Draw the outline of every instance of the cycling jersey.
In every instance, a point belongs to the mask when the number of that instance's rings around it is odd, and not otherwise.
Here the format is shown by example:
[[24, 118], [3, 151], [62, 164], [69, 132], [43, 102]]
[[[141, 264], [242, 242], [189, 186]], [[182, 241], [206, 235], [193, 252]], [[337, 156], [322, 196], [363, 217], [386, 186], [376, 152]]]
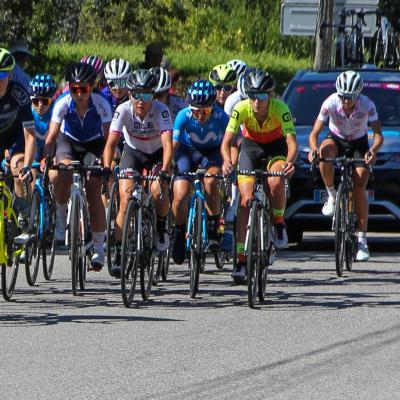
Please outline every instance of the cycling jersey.
[[127, 92], [126, 96], [123, 99], [119, 100], [113, 95], [109, 87], [107, 85], [106, 87], [102, 89], [100, 93], [108, 100], [112, 108], [113, 113], [114, 112], [119, 104], [121, 104], [129, 99], [129, 96]]
[[172, 123], [174, 123], [175, 120], [180, 110], [188, 106], [185, 100], [178, 96], [173, 95], [169, 95], [169, 100], [167, 105], [170, 111]]
[[237, 132], [241, 124], [243, 124], [242, 136], [259, 143], [264, 144], [272, 142], [288, 135], [295, 135], [295, 130], [290, 111], [287, 105], [278, 99], [272, 97], [269, 99], [268, 112], [266, 118], [261, 127], [255, 116], [249, 99], [244, 100], [237, 103], [233, 110], [226, 130], [230, 132]]
[[61, 132], [65, 135], [78, 142], [89, 142], [100, 138], [104, 136], [103, 128], [102, 125], [111, 121], [112, 117], [111, 107], [106, 99], [101, 95], [97, 93], [92, 93], [89, 102], [88, 109], [82, 120], [76, 110], [76, 105], [70, 93], [68, 92], [58, 98], [54, 106], [51, 121], [61, 124]]
[[343, 109], [342, 101], [341, 101], [336, 92], [327, 98], [323, 103], [319, 114], [318, 119], [325, 122], [329, 118], [329, 130], [335, 135], [343, 139], [350, 140], [354, 140], [359, 138], [368, 133], [368, 122], [373, 122], [378, 120], [378, 116], [374, 102], [364, 95], [360, 95], [355, 104], [355, 107], [351, 115], [348, 117]]
[[137, 115], [131, 102], [127, 101], [118, 106], [114, 114], [109, 133], [121, 136], [123, 134], [126, 143], [130, 148], [139, 150], [144, 153], [148, 154], [153, 153], [157, 150], [162, 147], [161, 136], [162, 132], [172, 132], [172, 126], [169, 109], [165, 105], [157, 101], [153, 101], [150, 109], [145, 116], [143, 120]]
[[12, 72], [12, 80], [18, 83], [25, 88], [28, 92], [29, 94], [30, 90], [29, 85], [31, 78], [18, 64], [16, 64]]
[[54, 102], [45, 114], [41, 115], [32, 107], [32, 112], [35, 124], [35, 132], [36, 142], [39, 143], [43, 142], [44, 144], [47, 135], [51, 118], [52, 112], [54, 106]]
[[0, 148], [5, 149], [17, 142], [24, 143], [24, 129], [34, 129], [34, 120], [32, 115], [30, 98], [28, 92], [19, 84], [11, 80], [8, 84], [7, 90], [4, 96], [0, 97]]
[[174, 124], [173, 140], [178, 142], [189, 148], [196, 149], [208, 148], [220, 146], [222, 141], [229, 118], [223, 110], [214, 106], [211, 114], [208, 120], [203, 125], [193, 116], [190, 106], [181, 110], [178, 114]]

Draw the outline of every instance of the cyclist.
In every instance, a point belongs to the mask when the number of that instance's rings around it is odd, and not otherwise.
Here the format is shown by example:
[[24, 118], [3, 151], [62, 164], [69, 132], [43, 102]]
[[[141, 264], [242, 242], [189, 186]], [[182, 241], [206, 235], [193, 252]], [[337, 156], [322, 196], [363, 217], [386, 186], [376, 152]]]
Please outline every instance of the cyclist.
[[[174, 158], [177, 168], [180, 173], [195, 171], [198, 165], [207, 170], [208, 173], [217, 174], [221, 173], [222, 158], [220, 152], [220, 146], [228, 121], [228, 117], [215, 103], [217, 95], [215, 88], [210, 81], [198, 80], [191, 85], [188, 91], [189, 106], [179, 112], [174, 124], [173, 142], [175, 154]], [[173, 187], [173, 197], [172, 210], [175, 220], [175, 239], [172, 256], [176, 264], [183, 264], [185, 256], [185, 245], [186, 223], [188, 215], [188, 198], [191, 192], [191, 185], [188, 177], [178, 175], [175, 179]], [[220, 197], [218, 187], [218, 181], [214, 178], [206, 178], [204, 184], [206, 203], [209, 240], [210, 245], [209, 250], [213, 251], [218, 249], [218, 229], [220, 209]]]
[[[286, 104], [275, 98], [270, 97], [275, 85], [273, 77], [268, 73], [260, 69], [256, 69], [248, 74], [244, 82], [244, 88], [249, 98], [238, 103], [233, 110], [227, 127], [222, 145], [222, 153], [224, 160], [223, 171], [226, 175], [232, 171], [231, 145], [241, 123], [243, 127], [242, 133], [243, 137], [239, 157], [239, 170], [247, 170], [264, 169], [262, 159], [269, 159], [267, 169], [273, 171], [283, 171], [289, 178], [294, 172], [294, 165], [298, 148], [291, 114]], [[238, 263], [231, 276], [237, 281], [245, 280], [246, 275], [246, 261], [244, 253], [244, 244], [249, 212], [249, 204], [253, 195], [253, 178], [239, 175], [238, 180], [241, 197], [241, 204], [238, 217], [237, 244]], [[284, 224], [285, 197], [284, 182], [278, 177], [272, 177], [267, 179], [269, 189], [267, 193], [272, 210], [272, 219], [274, 226], [274, 243], [277, 248], [284, 248], [287, 243], [287, 236]]]
[[46, 137], [48, 132], [53, 106], [53, 102], [52, 98], [57, 88], [57, 86], [52, 76], [46, 73], [43, 73], [35, 75], [29, 84], [31, 94], [32, 112], [35, 123], [35, 131], [36, 149], [34, 161], [40, 162], [43, 156], [43, 151]]
[[[81, 159], [88, 153], [101, 157], [112, 117], [112, 112], [109, 103], [101, 94], [93, 92], [97, 76], [95, 69], [89, 64], [79, 62], [71, 65], [67, 70], [66, 79], [69, 83], [69, 92], [58, 98], [55, 104], [45, 145], [45, 154], [54, 155], [55, 146], [57, 143], [55, 155], [57, 163], [68, 165], [72, 160]], [[87, 178], [86, 186], [94, 248], [94, 253], [91, 260], [91, 270], [100, 270], [104, 263], [104, 253], [103, 246], [105, 235], [105, 216], [104, 209], [101, 199], [101, 179], [95, 176], [91, 176]], [[56, 240], [60, 241], [64, 239], [66, 218], [66, 206], [69, 198], [72, 176], [64, 172], [52, 171], [50, 178], [54, 186], [57, 209], [57, 214], [55, 232]]]
[[[339, 75], [336, 81], [336, 92], [331, 95], [324, 101], [309, 138], [310, 152], [309, 156], [310, 162], [314, 154], [318, 154], [322, 157], [332, 158], [350, 152], [354, 158], [364, 158], [367, 165], [376, 161], [376, 154], [383, 143], [381, 128], [374, 102], [366, 96], [362, 95], [363, 81], [359, 73], [352, 71], [345, 71]], [[365, 261], [369, 259], [369, 251], [367, 243], [368, 201], [366, 190], [369, 177], [368, 168], [363, 164], [357, 164], [353, 173], [354, 197], [359, 228], [358, 239], [358, 250], [356, 256], [357, 261]], [[320, 167], [321, 175], [327, 190], [328, 198], [322, 209], [323, 215], [332, 216], [334, 212], [336, 192], [334, 186], [334, 172], [332, 163], [325, 163], [321, 162]], [[318, 137], [329, 117], [329, 132], [322, 142], [318, 150]], [[368, 136], [368, 122], [372, 128], [374, 141], [369, 149]]]
[[165, 69], [161, 67], [155, 67], [150, 70], [158, 79], [158, 84], [155, 90], [155, 98], [160, 102], [166, 105], [169, 109], [171, 118], [173, 124], [179, 111], [187, 106], [186, 102], [180, 97], [175, 95], [171, 95], [169, 91], [171, 87], [171, 77], [169, 72]]
[[35, 141], [34, 120], [32, 114], [30, 98], [28, 93], [22, 85], [12, 80], [11, 75], [15, 66], [15, 60], [11, 53], [5, 48], [0, 48], [0, 148], [1, 160], [5, 157], [6, 150], [10, 159], [9, 164], [13, 175], [20, 176], [14, 179], [15, 201], [20, 221], [25, 221], [29, 213], [29, 202], [24, 193], [23, 180], [32, 179], [31, 168], [31, 164], [33, 160], [35, 151]]
[[228, 96], [235, 90], [235, 86], [237, 81], [237, 74], [234, 68], [226, 64], [221, 64], [215, 66], [209, 74], [209, 79], [215, 87], [217, 93], [216, 104], [220, 106], [224, 110], [224, 105]]
[[[155, 87], [159, 84], [156, 76], [146, 69], [138, 69], [133, 72], [126, 83], [130, 93], [130, 101], [118, 106], [114, 115], [110, 129], [110, 134], [104, 152], [104, 168], [111, 168], [114, 152], [121, 136], [124, 135], [125, 143], [120, 164], [121, 170], [131, 169], [140, 172], [143, 168], [150, 169], [156, 166], [161, 176], [166, 174], [170, 167], [173, 152], [172, 145], [172, 126], [169, 109], [163, 104], [153, 100]], [[120, 252], [124, 217], [133, 185], [132, 181], [121, 179], [119, 182], [120, 206], [116, 220], [115, 232], [116, 244], [116, 252], [111, 271], [115, 276], [119, 276], [121, 265], [121, 256]], [[169, 204], [167, 196], [160, 197], [160, 182], [152, 182], [151, 187], [151, 193], [155, 203], [157, 218], [156, 248], [161, 251], [166, 250], [169, 246], [169, 239], [166, 229], [166, 220], [169, 209]]]

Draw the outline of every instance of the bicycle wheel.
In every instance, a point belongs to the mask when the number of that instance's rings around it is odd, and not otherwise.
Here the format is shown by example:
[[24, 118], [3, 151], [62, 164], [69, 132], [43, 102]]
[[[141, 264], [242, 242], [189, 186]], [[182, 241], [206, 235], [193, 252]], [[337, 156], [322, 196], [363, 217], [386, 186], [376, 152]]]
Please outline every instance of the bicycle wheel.
[[155, 266], [155, 260], [157, 252], [155, 248], [155, 244], [156, 226], [155, 221], [156, 217], [154, 208], [152, 207], [143, 212], [142, 230], [143, 236], [143, 257], [141, 258], [140, 275], [140, 280], [141, 292], [143, 300], [147, 301], [149, 298], [152, 286]]
[[199, 282], [199, 275], [201, 267], [202, 261], [202, 208], [201, 201], [197, 198], [195, 198], [193, 206], [193, 213], [191, 226], [191, 230], [189, 233], [190, 246], [189, 251], [189, 260], [190, 282], [190, 297], [195, 298], [198, 290]]
[[112, 259], [115, 253], [115, 222], [116, 218], [119, 208], [119, 189], [118, 182], [114, 182], [111, 189], [110, 197], [108, 205], [107, 213], [106, 228], [106, 252], [107, 262], [109, 274], [113, 276], [111, 271], [112, 263]]
[[40, 241], [41, 243], [40, 234], [40, 196], [38, 191], [34, 190], [32, 194], [31, 202], [30, 207], [28, 231], [31, 237], [24, 247], [25, 253], [25, 269], [27, 282], [30, 286], [34, 285], [37, 279], [39, 268], [41, 252], [40, 251]]
[[263, 242], [266, 249], [261, 249], [261, 240], [260, 243], [260, 264], [258, 278], [258, 297], [260, 302], [263, 302], [265, 299], [266, 289], [268, 277], [268, 271], [269, 261], [274, 244], [273, 243], [272, 233], [268, 214], [263, 209], [262, 213], [263, 217], [262, 224], [260, 220], [260, 226], [261, 228], [259, 232], [260, 236], [263, 235]]
[[343, 272], [343, 266], [345, 259], [345, 245], [346, 223], [346, 197], [343, 189], [343, 185], [340, 184], [337, 192], [334, 218], [335, 242], [335, 256], [336, 272], [338, 277], [341, 277]]
[[82, 262], [81, 258], [81, 251], [82, 241], [80, 223], [80, 214], [79, 199], [76, 194], [72, 199], [70, 217], [69, 224], [70, 246], [71, 271], [72, 289], [73, 295], [78, 295], [78, 287], [80, 263]]
[[172, 233], [173, 228], [172, 225], [172, 215], [171, 211], [168, 215], [167, 222], [167, 228], [170, 240], [170, 246], [164, 253], [163, 261], [162, 266], [161, 273], [161, 277], [164, 282], [167, 280], [169, 270], [170, 260], [172, 252], [172, 246], [173, 242]]
[[[18, 246], [14, 245], [13, 241], [15, 236], [17, 236], [18, 228], [16, 222], [4, 218], [4, 228], [5, 238], [3, 235], [4, 244], [3, 248], [6, 250], [8, 258], [8, 263], [1, 266], [1, 286], [3, 298], [8, 301], [10, 300], [12, 296], [14, 291], [18, 273], [19, 265], [19, 254], [15, 256], [15, 252], [22, 249]], [[8, 241], [4, 240], [6, 237]]]
[[52, 275], [54, 264], [55, 253], [56, 239], [54, 232], [55, 228], [56, 210], [54, 201], [51, 195], [47, 195], [45, 199], [46, 204], [45, 211], [45, 218], [46, 222], [41, 243], [42, 260], [43, 274], [46, 281], [50, 280]]
[[357, 229], [356, 222], [356, 218], [354, 206], [354, 200], [348, 203], [348, 209], [346, 225], [347, 229], [346, 230], [345, 255], [346, 267], [347, 272], [352, 270], [353, 262], [355, 258], [357, 237], [356, 235]]
[[138, 246], [137, 239], [138, 235], [137, 216], [137, 211], [135, 202], [132, 199], [128, 204], [124, 220], [122, 236], [121, 259], [121, 291], [123, 302], [126, 307], [130, 306], [134, 297], [137, 277], [138, 265]]
[[247, 253], [247, 268], [248, 300], [250, 308], [254, 308], [255, 306], [256, 298], [258, 293], [257, 288], [258, 284], [259, 264], [260, 246], [261, 248], [259, 229], [259, 215], [257, 203], [253, 201], [252, 207], [250, 211], [250, 222], [248, 226]]

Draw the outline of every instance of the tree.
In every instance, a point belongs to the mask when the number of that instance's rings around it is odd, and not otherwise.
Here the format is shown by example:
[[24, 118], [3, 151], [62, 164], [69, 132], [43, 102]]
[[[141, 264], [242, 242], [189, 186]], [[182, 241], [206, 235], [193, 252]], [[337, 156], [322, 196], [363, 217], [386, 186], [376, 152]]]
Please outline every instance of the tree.
[[314, 61], [314, 69], [319, 70], [329, 69], [331, 66], [332, 33], [332, 27], [330, 26], [333, 22], [333, 0], [320, 0], [317, 21], [316, 46]]

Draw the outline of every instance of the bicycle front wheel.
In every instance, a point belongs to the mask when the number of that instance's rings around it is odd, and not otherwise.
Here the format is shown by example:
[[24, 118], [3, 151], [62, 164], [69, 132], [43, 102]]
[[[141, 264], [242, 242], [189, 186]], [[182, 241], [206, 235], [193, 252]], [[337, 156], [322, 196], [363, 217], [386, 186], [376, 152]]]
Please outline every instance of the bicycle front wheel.
[[107, 213], [106, 228], [106, 251], [108, 270], [110, 275], [113, 275], [111, 271], [113, 254], [115, 254], [115, 223], [117, 215], [119, 208], [119, 189], [118, 182], [114, 182], [111, 189], [110, 197], [108, 205]]
[[261, 240], [260, 243], [260, 255], [258, 279], [258, 297], [260, 302], [263, 302], [265, 300], [265, 296], [268, 277], [268, 270], [269, 262], [274, 245], [273, 242], [271, 226], [269, 220], [269, 216], [264, 209], [262, 212], [263, 218], [262, 222], [260, 219], [260, 230], [259, 228], [260, 239], [263, 235], [264, 248], [261, 248]]
[[45, 218], [47, 222], [44, 230], [41, 245], [42, 259], [43, 273], [45, 280], [50, 280], [52, 275], [54, 264], [55, 253], [56, 239], [54, 231], [55, 231], [55, 225], [56, 213], [55, 204], [53, 199], [49, 194], [46, 200], [47, 208], [45, 211], [46, 216]]
[[72, 198], [69, 224], [70, 246], [71, 270], [72, 289], [73, 295], [77, 295], [78, 293], [79, 270], [81, 266], [80, 265], [82, 262], [81, 252], [82, 240], [80, 222], [80, 214], [79, 199], [77, 195]]
[[335, 256], [336, 272], [338, 277], [341, 277], [343, 272], [343, 266], [345, 258], [345, 246], [346, 224], [346, 208], [347, 204], [345, 195], [342, 184], [340, 184], [337, 192], [334, 218], [335, 242]]
[[121, 291], [123, 302], [126, 307], [130, 307], [134, 297], [137, 278], [138, 266], [138, 245], [137, 241], [138, 235], [137, 207], [132, 199], [128, 204], [125, 216], [122, 235], [121, 260]]
[[37, 279], [39, 268], [41, 252], [40, 249], [40, 235], [39, 231], [40, 227], [40, 196], [37, 190], [34, 190], [32, 194], [29, 217], [29, 222], [27, 230], [30, 235], [30, 238], [28, 242], [25, 246], [25, 269], [27, 282], [30, 286], [34, 285]]
[[247, 254], [248, 299], [249, 306], [254, 309], [257, 295], [258, 277], [259, 271], [260, 241], [259, 229], [258, 208], [256, 202], [253, 202], [252, 207], [250, 211], [250, 222], [248, 226]]
[[190, 243], [189, 254], [190, 286], [190, 297], [195, 298], [198, 290], [199, 282], [199, 275], [201, 267], [202, 261], [202, 207], [200, 199], [195, 198], [193, 206], [193, 213], [191, 226], [191, 230], [189, 233]]
[[348, 202], [348, 210], [346, 224], [347, 228], [346, 231], [345, 252], [346, 270], [351, 272], [352, 268], [354, 259], [355, 259], [357, 238], [356, 234], [357, 230], [357, 225], [355, 212], [354, 205], [354, 199], [350, 202], [352, 203]]

